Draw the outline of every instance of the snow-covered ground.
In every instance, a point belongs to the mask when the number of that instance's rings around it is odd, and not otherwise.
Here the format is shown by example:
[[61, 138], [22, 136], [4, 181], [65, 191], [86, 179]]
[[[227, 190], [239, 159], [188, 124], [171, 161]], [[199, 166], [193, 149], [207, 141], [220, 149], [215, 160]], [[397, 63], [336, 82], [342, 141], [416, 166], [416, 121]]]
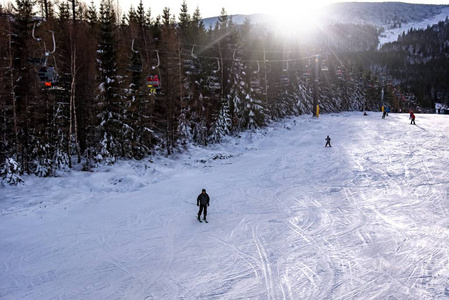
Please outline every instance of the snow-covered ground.
[[[205, 148], [191, 148], [189, 153], [172, 158], [159, 158], [152, 162], [122, 162], [94, 174], [74, 171], [57, 178], [25, 178], [26, 184], [17, 188], [2, 188], [0, 198], [0, 299], [395, 299], [440, 299], [449, 297], [449, 180], [448, 167], [449, 115], [417, 115], [416, 125], [409, 125], [408, 114], [391, 114], [385, 119], [372, 111], [367, 117], [357, 112], [325, 115], [317, 119], [310, 116], [291, 118], [256, 132], [249, 132], [220, 146]], [[205, 187], [211, 198], [207, 225], [196, 220], [196, 197]], [[324, 148], [326, 135], [331, 137], [332, 148]]]

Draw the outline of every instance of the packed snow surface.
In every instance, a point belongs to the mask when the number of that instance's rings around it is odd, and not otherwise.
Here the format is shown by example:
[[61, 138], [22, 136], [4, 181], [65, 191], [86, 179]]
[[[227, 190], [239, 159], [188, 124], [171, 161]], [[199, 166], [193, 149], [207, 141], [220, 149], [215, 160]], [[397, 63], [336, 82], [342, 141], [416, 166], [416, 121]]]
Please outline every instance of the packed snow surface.
[[[359, 112], [290, 118], [255, 132], [247, 132], [220, 145], [189, 148], [188, 153], [172, 157], [141, 161], [126, 161], [91, 173], [74, 171], [52, 178], [25, 177], [25, 186], [1, 188], [0, 204], [0, 299], [421, 299], [449, 298], [449, 180], [448, 167], [449, 115], [417, 114], [416, 125], [411, 125], [407, 114], [391, 114], [383, 120], [377, 111], [364, 116]], [[207, 224], [196, 221], [196, 197], [205, 187], [211, 198]], [[332, 148], [324, 148], [326, 135], [331, 137]]]

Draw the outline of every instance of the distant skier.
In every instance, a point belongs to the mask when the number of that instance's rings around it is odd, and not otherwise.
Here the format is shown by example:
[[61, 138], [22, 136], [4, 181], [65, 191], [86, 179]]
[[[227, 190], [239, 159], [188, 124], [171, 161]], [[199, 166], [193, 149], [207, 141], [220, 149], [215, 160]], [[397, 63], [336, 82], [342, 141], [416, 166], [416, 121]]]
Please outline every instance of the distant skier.
[[390, 111], [390, 107], [387, 107], [386, 110], [386, 115], [387, 117]]
[[415, 116], [413, 112], [411, 112], [410, 115], [411, 123], [409, 124], [413, 124], [416, 125], [415, 120]]
[[385, 119], [385, 117], [387, 114], [386, 110], [384, 110], [382, 115], [382, 119]]
[[330, 139], [329, 135], [325, 138], [326, 142], [325, 147], [329, 146], [330, 147], [331, 147], [330, 140], [331, 142], [331, 137]]
[[368, 115], [366, 111], [365, 111], [363, 115], [366, 116]]
[[197, 206], [199, 206], [199, 210], [197, 219], [201, 222], [200, 217], [204, 210], [204, 220], [207, 224], [206, 215], [207, 217], [207, 207], [208, 207], [210, 202], [210, 198], [205, 189], [202, 189], [202, 193], [197, 197]]

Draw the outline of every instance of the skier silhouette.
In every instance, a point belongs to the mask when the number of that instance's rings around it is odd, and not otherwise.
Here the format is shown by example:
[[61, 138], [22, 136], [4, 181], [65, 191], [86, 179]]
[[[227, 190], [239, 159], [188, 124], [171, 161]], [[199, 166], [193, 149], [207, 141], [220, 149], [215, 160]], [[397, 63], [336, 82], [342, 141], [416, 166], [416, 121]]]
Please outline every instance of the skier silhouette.
[[326, 142], [325, 147], [329, 146], [330, 148], [331, 146], [330, 141], [331, 139], [328, 134], [326, 138], [325, 137]]
[[198, 195], [197, 200], [197, 206], [199, 206], [198, 216], [197, 217], [198, 221], [202, 222], [200, 218], [202, 213], [204, 212], [204, 220], [207, 224], [206, 215], [207, 217], [207, 207], [208, 207], [210, 202], [210, 198], [205, 189], [202, 189], [202, 193]]
[[415, 116], [413, 112], [410, 114], [411, 123], [409, 124], [413, 124], [416, 125], [415, 120]]

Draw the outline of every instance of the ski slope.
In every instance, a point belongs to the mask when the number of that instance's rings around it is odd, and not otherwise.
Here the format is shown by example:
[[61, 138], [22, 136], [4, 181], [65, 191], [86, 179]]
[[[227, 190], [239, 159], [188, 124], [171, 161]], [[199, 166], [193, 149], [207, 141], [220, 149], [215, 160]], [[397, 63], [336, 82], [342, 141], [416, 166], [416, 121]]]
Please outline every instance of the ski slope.
[[[248, 132], [221, 145], [204, 148], [190, 148], [188, 153], [170, 158], [156, 158], [152, 161], [125, 161], [93, 173], [73, 171], [54, 178], [25, 177], [26, 184], [17, 188], [2, 188], [0, 198], [0, 299], [312, 299], [440, 299], [449, 297], [449, 182], [448, 167], [449, 115], [417, 114], [416, 125], [409, 125], [408, 114], [391, 114], [383, 120], [379, 112], [370, 112], [364, 117], [360, 111], [336, 114], [322, 115], [318, 119], [307, 116], [290, 118], [255, 132]], [[196, 221], [196, 197], [205, 187], [211, 198], [207, 224]], [[331, 137], [332, 148], [324, 148], [326, 135]]]

